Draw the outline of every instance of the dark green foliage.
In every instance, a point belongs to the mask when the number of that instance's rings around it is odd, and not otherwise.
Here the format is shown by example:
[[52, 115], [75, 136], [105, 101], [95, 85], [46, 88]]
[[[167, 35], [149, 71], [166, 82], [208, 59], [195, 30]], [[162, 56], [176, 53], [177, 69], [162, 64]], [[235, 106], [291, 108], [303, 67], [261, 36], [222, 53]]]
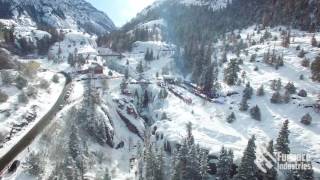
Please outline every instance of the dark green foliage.
[[243, 91], [243, 97], [248, 99], [252, 99], [251, 98], [253, 94], [253, 89], [250, 85], [250, 83], [247, 83], [245, 89]]
[[261, 120], [261, 116], [260, 107], [259, 109], [258, 105], [255, 106], [250, 109], [250, 114], [253, 119], [260, 121]]
[[229, 85], [235, 85], [236, 81], [237, 83], [238, 77], [238, 73], [240, 70], [239, 66], [238, 65], [238, 64], [235, 59], [231, 59], [227, 67], [224, 71], [224, 81]]
[[20, 75], [16, 78], [15, 83], [16, 83], [16, 87], [19, 89], [22, 89], [28, 85], [28, 81]]
[[285, 87], [286, 90], [291, 94], [295, 94], [296, 92], [296, 88], [294, 84], [295, 83], [289, 82], [288, 83]]
[[280, 93], [278, 91], [274, 93], [273, 94], [270, 100], [272, 102], [270, 103], [278, 104], [282, 102], [282, 98]]
[[290, 153], [289, 142], [289, 134], [290, 132], [288, 128], [289, 128], [288, 125], [289, 127], [289, 122], [288, 120], [284, 120], [286, 121], [284, 122], [282, 127], [279, 133], [278, 137], [276, 141], [275, 149], [279, 152], [281, 153], [288, 154]]
[[306, 125], [310, 125], [312, 122], [312, 118], [310, 114], [308, 113], [306, 114], [302, 117], [300, 122]]
[[238, 169], [238, 173], [235, 178], [235, 180], [256, 180], [257, 176], [257, 168], [255, 164], [256, 155], [254, 154], [256, 153], [255, 136], [253, 136], [249, 139], [248, 144], [245, 150], [242, 159], [241, 157], [241, 162]]
[[244, 97], [243, 96], [239, 106], [239, 110], [242, 111], [247, 111], [249, 107], [247, 102], [247, 98]]
[[220, 180], [231, 180], [232, 173], [233, 157], [233, 151], [231, 150], [228, 151], [226, 148], [222, 147], [222, 148], [219, 155], [217, 167], [217, 176], [219, 179]]
[[265, 94], [264, 87], [262, 84], [257, 90], [257, 96], [264, 96]]
[[313, 61], [311, 65], [312, 79], [315, 81], [320, 81], [320, 56], [317, 56], [315, 60]]
[[227, 118], [227, 122], [230, 123], [234, 122], [236, 119], [236, 117], [233, 111]]

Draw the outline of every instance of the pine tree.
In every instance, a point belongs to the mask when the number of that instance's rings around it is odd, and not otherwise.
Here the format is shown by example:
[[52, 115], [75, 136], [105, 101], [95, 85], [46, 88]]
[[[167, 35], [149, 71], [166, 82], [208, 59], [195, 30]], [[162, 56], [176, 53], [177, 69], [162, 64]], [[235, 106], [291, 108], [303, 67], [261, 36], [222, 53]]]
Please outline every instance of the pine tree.
[[279, 133], [278, 137], [276, 141], [276, 144], [275, 149], [279, 152], [284, 154], [288, 154], [290, 153], [289, 142], [289, 134], [290, 132], [288, 128], [289, 122], [288, 120], [284, 120], [286, 121], [284, 122], [282, 127]]
[[242, 98], [239, 109], [241, 111], [247, 111], [249, 107], [247, 102], [247, 98], [243, 97]]
[[315, 35], [313, 35], [311, 40], [311, 44], [313, 47], [317, 47], [318, 46], [317, 39], [316, 40]]
[[285, 86], [285, 89], [291, 94], [295, 94], [296, 93], [296, 89], [295, 85], [291, 82], [287, 82], [289, 83]]
[[289, 103], [291, 99], [291, 95], [289, 91], [290, 90], [286, 90], [282, 98], [284, 103]]
[[224, 81], [229, 85], [235, 85], [238, 79], [238, 73], [240, 70], [239, 66], [235, 59], [231, 59], [227, 67], [224, 71]]
[[257, 96], [264, 96], [265, 94], [264, 87], [262, 84], [257, 90]]
[[71, 130], [71, 132], [68, 145], [69, 145], [69, 151], [72, 158], [75, 159], [80, 155], [80, 141], [77, 127], [74, 125], [72, 125]]
[[[263, 175], [263, 180], [275, 180], [277, 179], [277, 175], [276, 162], [273, 161], [269, 156], [265, 155], [265, 156], [269, 162], [271, 162], [273, 166], [271, 167], [273, 168], [266, 168], [267, 172], [264, 174]], [[268, 144], [267, 148], [267, 152], [274, 157], [275, 157], [274, 149], [273, 144], [273, 140], [271, 140]]]
[[136, 69], [137, 72], [141, 74], [142, 72], [143, 74], [144, 70], [143, 66], [142, 61], [140, 61], [137, 66]]
[[319, 57], [318, 55], [314, 61], [313, 61], [311, 65], [312, 79], [315, 81], [320, 81], [320, 54]]
[[104, 178], [103, 176], [103, 180], [111, 180], [111, 176], [110, 176], [108, 168], [106, 168]]
[[253, 136], [249, 139], [248, 144], [245, 150], [238, 169], [238, 173], [235, 178], [237, 180], [256, 180], [257, 178], [257, 168], [255, 164], [256, 155], [255, 152], [256, 154], [255, 148], [256, 150], [255, 140], [255, 136]]
[[144, 93], [143, 103], [143, 107], [146, 108], [148, 107], [149, 101], [149, 97], [148, 92], [146, 89]]
[[200, 172], [201, 180], [207, 180], [208, 178], [208, 153], [206, 151], [202, 151], [201, 154], [200, 159], [201, 157], [200, 166]]
[[232, 112], [227, 118], [227, 122], [230, 123], [234, 122], [236, 119], [234, 112]]
[[253, 119], [260, 121], [261, 120], [261, 116], [260, 107], [259, 109], [258, 105], [254, 106], [254, 107], [250, 109], [250, 114]]
[[217, 176], [219, 179], [220, 180], [230, 180], [231, 178], [231, 173], [233, 161], [233, 155], [232, 155], [229, 153], [233, 151], [229, 151], [223, 147], [222, 148], [219, 155], [217, 167]]
[[129, 71], [128, 66], [125, 71], [125, 79], [128, 80], [129, 78]]
[[278, 104], [282, 102], [281, 94], [277, 91], [278, 92], [276, 92], [272, 95], [271, 100], [270, 98], [271, 103]]
[[253, 92], [253, 88], [251, 87], [249, 81], [246, 85], [245, 89], [243, 91], [243, 97], [249, 99], [251, 99]]
[[307, 113], [302, 117], [300, 122], [306, 125], [310, 125], [312, 122], [312, 118], [310, 114], [308, 113]]

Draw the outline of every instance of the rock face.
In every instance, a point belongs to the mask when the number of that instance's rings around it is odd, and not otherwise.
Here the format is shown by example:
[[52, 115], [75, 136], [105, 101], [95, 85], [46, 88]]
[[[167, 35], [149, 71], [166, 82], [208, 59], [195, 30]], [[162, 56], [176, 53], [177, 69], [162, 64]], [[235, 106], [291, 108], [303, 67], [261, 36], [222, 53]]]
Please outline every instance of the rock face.
[[99, 11], [95, 8], [89, 3], [84, 0], [0, 0], [0, 19], [14, 19], [18, 23], [24, 25], [50, 26], [57, 28], [79, 28], [89, 33], [100, 35], [111, 31], [115, 29], [115, 26], [111, 19], [103, 12]]

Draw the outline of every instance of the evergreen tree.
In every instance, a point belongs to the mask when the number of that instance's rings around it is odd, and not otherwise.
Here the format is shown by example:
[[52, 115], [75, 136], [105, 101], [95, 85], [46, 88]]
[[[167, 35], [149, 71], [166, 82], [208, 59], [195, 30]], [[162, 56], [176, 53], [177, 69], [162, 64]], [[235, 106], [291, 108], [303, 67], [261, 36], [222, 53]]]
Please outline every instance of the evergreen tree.
[[259, 109], [258, 105], [254, 106], [254, 107], [250, 109], [250, 114], [253, 119], [260, 121], [261, 120], [261, 116], [260, 107]]
[[276, 144], [275, 149], [279, 152], [284, 154], [288, 154], [290, 153], [289, 142], [289, 134], [290, 132], [288, 128], [289, 123], [288, 119], [287, 121], [286, 119], [279, 133], [278, 137], [276, 141]]
[[295, 94], [296, 93], [296, 89], [295, 85], [291, 82], [287, 82], [289, 83], [285, 86], [285, 89], [291, 94]]
[[308, 113], [307, 113], [302, 117], [300, 122], [306, 125], [310, 125], [312, 122], [312, 118], [310, 114]]
[[207, 180], [208, 178], [208, 153], [206, 151], [202, 151], [201, 154], [200, 159], [201, 157], [200, 166], [200, 172], [201, 180]]
[[257, 168], [255, 164], [256, 155], [255, 152], [256, 154], [255, 148], [256, 150], [255, 140], [255, 136], [253, 136], [249, 139], [248, 144], [245, 150], [238, 169], [238, 173], [235, 178], [237, 180], [256, 180], [257, 178]]
[[140, 61], [137, 66], [136, 69], [137, 72], [141, 74], [142, 72], [143, 74], [144, 70], [143, 66], [142, 61]]
[[273, 93], [273, 94], [270, 100], [272, 102], [270, 103], [278, 104], [282, 102], [281, 94], [277, 91], [278, 92]]
[[262, 84], [257, 90], [257, 96], [264, 96], [265, 94], [264, 87]]
[[149, 101], [149, 97], [148, 92], [146, 89], [144, 93], [143, 103], [143, 107], [146, 108], [148, 107]]
[[243, 91], [243, 98], [251, 99], [253, 92], [253, 88], [251, 87], [249, 81], [246, 85], [245, 89]]
[[237, 83], [238, 77], [238, 73], [240, 70], [239, 66], [235, 59], [231, 59], [227, 67], [224, 71], [224, 81], [229, 85], [235, 85], [236, 81]]
[[241, 111], [247, 111], [249, 107], [247, 102], [247, 98], [243, 97], [242, 98], [239, 109]]
[[217, 176], [219, 179], [220, 180], [230, 180], [231, 178], [231, 174], [233, 162], [233, 155], [231, 149], [228, 153], [228, 150], [223, 147], [222, 148], [219, 155], [217, 167]]
[[[272, 168], [266, 168], [267, 172], [264, 174], [263, 175], [263, 180], [275, 180], [277, 179], [277, 175], [276, 162], [273, 161], [269, 156], [265, 155], [264, 155], [267, 159], [267, 160], [273, 164]], [[274, 157], [275, 157], [274, 149], [273, 144], [273, 140], [271, 140], [268, 144], [267, 148], [267, 152]]]
[[320, 81], [320, 54], [319, 57], [318, 55], [314, 61], [313, 61], [311, 65], [312, 79], [315, 81]]
[[290, 90], [286, 90], [282, 98], [284, 103], [289, 103], [291, 99], [291, 95], [289, 91]]
[[128, 66], [125, 71], [125, 79], [128, 80], [129, 78], [129, 71]]
[[75, 159], [80, 155], [80, 141], [77, 127], [74, 125], [72, 125], [71, 130], [71, 132], [68, 144], [69, 146], [69, 151], [72, 158]]
[[108, 168], [106, 168], [104, 178], [103, 176], [103, 180], [111, 180], [111, 176], [110, 176]]
[[234, 112], [232, 112], [227, 118], [227, 122], [230, 123], [234, 122], [236, 119]]

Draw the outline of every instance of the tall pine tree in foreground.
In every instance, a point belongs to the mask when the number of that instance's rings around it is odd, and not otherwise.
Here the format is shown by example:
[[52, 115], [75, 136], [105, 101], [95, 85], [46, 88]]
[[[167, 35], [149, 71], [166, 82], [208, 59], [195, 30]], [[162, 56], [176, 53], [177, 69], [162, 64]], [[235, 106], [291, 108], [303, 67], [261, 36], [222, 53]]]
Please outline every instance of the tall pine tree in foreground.
[[257, 178], [257, 168], [255, 164], [256, 154], [255, 136], [252, 136], [250, 140], [249, 138], [248, 144], [244, 152], [240, 165], [238, 169], [238, 173], [235, 178], [237, 180], [256, 180]]
[[284, 154], [288, 154], [290, 153], [289, 142], [289, 134], [290, 132], [288, 128], [289, 128], [288, 125], [289, 127], [289, 122], [288, 120], [284, 120], [286, 121], [284, 122], [282, 127], [279, 133], [278, 137], [276, 141], [275, 149], [279, 152]]
[[219, 160], [217, 166], [217, 176], [219, 179], [220, 180], [229, 180], [231, 179], [231, 175], [233, 162], [233, 153], [230, 149], [229, 153], [228, 150], [223, 147], [222, 146], [218, 160]]

